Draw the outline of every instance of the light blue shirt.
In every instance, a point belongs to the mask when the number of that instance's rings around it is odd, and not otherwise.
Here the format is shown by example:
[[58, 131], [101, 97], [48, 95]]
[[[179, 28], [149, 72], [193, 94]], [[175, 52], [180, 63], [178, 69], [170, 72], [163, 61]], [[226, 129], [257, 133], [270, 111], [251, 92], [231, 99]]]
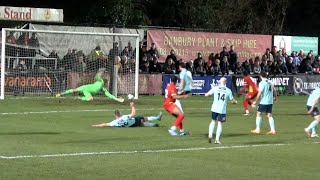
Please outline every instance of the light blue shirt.
[[193, 78], [192, 77], [192, 73], [186, 69], [182, 70], [179, 74], [179, 77], [181, 81], [183, 78], [185, 86], [183, 88], [182, 86], [184, 92], [185, 91], [191, 91], [192, 89], [192, 82]]
[[128, 127], [132, 126], [135, 122], [135, 118], [130, 116], [131, 115], [124, 115], [122, 116], [118, 119], [114, 120], [111, 122], [110, 123], [111, 126], [120, 127]]
[[273, 97], [274, 99], [273, 94], [274, 86], [272, 82], [271, 81], [267, 79], [263, 79], [259, 84], [259, 91], [262, 92], [261, 97], [260, 104], [264, 105], [268, 105], [273, 104]]
[[211, 95], [212, 95], [214, 100], [213, 101], [212, 108], [211, 106], [211, 111], [217, 113], [222, 114], [226, 114], [226, 111], [228, 100], [230, 100], [234, 99], [232, 93], [232, 91], [228, 88], [224, 86], [215, 86], [207, 93]]
[[309, 96], [307, 103], [307, 106], [312, 106], [315, 100], [319, 97], [320, 97], [320, 88], [316, 88], [316, 89], [312, 91], [312, 92]]

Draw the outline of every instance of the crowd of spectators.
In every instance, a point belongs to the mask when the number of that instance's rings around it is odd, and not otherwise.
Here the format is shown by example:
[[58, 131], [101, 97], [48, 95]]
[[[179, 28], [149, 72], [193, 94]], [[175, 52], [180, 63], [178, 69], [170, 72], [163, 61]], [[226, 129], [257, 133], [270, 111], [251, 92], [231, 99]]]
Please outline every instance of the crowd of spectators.
[[[201, 76], [208, 75], [219, 75], [240, 74], [244, 71], [250, 72], [250, 74], [259, 74], [262, 70], [274, 75], [281, 74], [295, 74], [299, 73], [320, 74], [320, 55], [314, 56], [312, 49], [306, 54], [302, 49], [300, 52], [292, 51], [289, 55], [284, 47], [279, 50], [274, 45], [271, 50], [267, 48], [264, 54], [260, 57], [251, 58], [244, 61], [239, 61], [237, 53], [234, 46], [227, 47], [223, 47], [220, 53], [212, 53], [207, 57], [203, 57], [200, 52], [195, 59], [187, 60], [178, 59], [174, 50], [171, 50], [163, 64], [158, 61], [160, 56], [156, 45], [152, 42], [151, 47], [147, 47], [145, 43], [139, 42], [139, 66], [138, 68], [140, 73], [154, 73], [175, 74], [179, 74], [179, 62], [182, 61], [186, 62], [186, 67], [192, 74]], [[96, 46], [91, 52], [86, 55], [82, 50], [72, 49], [68, 49], [67, 53], [61, 58], [55, 49], [46, 57], [57, 60], [57, 63], [51, 61], [45, 62], [41, 61], [34, 66], [41, 69], [67, 70], [83, 72], [90, 71], [95, 71], [101, 68], [112, 69], [116, 68], [119, 73], [126, 73], [135, 72], [136, 69], [135, 64], [136, 50], [132, 47], [131, 42], [127, 43], [124, 48], [120, 48], [118, 42], [115, 42], [109, 52], [105, 53], [100, 46]], [[42, 54], [39, 50], [39, 42], [34, 32], [29, 39], [28, 33], [22, 33], [17, 40], [15, 38], [11, 32], [6, 39], [7, 44], [16, 44], [21, 46], [8, 46], [6, 49], [6, 56], [34, 57], [37, 53]], [[16, 67], [9, 67], [22, 70], [31, 68], [31, 64], [30, 59], [21, 59]], [[22, 46], [29, 46], [28, 51], [20, 47]]]

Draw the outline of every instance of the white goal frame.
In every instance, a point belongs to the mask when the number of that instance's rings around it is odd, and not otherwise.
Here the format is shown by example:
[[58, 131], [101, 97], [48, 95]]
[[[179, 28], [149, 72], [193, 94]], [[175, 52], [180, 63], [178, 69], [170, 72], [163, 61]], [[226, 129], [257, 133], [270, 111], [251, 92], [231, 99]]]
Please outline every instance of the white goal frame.
[[[19, 32], [36, 33], [41, 33], [60, 34], [81, 35], [85, 35], [106, 36], [111, 36], [128, 37], [132, 37], [136, 38], [135, 48], [135, 58], [136, 62], [135, 71], [135, 76], [134, 99], [138, 99], [139, 94], [138, 90], [139, 80], [139, 44], [140, 38], [139, 34], [131, 34], [111, 33], [105, 33], [85, 32], [75, 32], [65, 31], [39, 30], [23, 29], [3, 28], [2, 27], [1, 42], [1, 73], [0, 94], [0, 100], [4, 100], [5, 90], [5, 73], [6, 75], [5, 68], [5, 54], [6, 46], [5, 48], [6, 42], [6, 38], [8, 30], [9, 31]], [[115, 96], [117, 96], [116, 93]]]

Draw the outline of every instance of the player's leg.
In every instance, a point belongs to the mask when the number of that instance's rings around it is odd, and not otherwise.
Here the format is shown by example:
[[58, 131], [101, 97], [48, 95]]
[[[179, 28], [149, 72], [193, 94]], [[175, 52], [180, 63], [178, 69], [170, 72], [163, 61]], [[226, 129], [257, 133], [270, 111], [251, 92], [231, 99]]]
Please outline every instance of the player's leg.
[[212, 112], [211, 115], [211, 121], [209, 125], [208, 139], [209, 143], [212, 143], [212, 139], [215, 126], [215, 125], [217, 118], [218, 114], [214, 112]]
[[79, 99], [83, 101], [92, 101], [93, 100], [93, 96], [91, 95], [92, 94], [87, 91], [83, 91], [83, 95], [85, 96], [78, 98]]
[[184, 126], [182, 126], [182, 122], [184, 118], [184, 114], [181, 110], [181, 109], [178, 108], [176, 104], [169, 104], [171, 105], [164, 108], [171, 114], [176, 117], [176, 119], [174, 123], [173, 122], [173, 126], [167, 131], [173, 136], [174, 136], [178, 135], [176, 131], [178, 126], [180, 128]]
[[[317, 107], [315, 107], [312, 113], [313, 118], [314, 116], [314, 121], [311, 122], [308, 127], [304, 129], [308, 137], [313, 137], [311, 136], [315, 137], [317, 136], [316, 133], [316, 129], [320, 121], [320, 115], [319, 111]], [[307, 110], [310, 110], [311, 107], [309, 106], [307, 106]], [[313, 131], [312, 133], [311, 135], [311, 131]]]
[[144, 122], [151, 121], [160, 121], [162, 117], [162, 113], [161, 111], [158, 115], [154, 116], [152, 116], [144, 117]]
[[176, 99], [175, 103], [178, 108], [183, 112], [182, 105], [181, 106], [181, 101], [177, 99]]
[[258, 107], [258, 109], [256, 115], [256, 128], [253, 130], [251, 130], [251, 133], [256, 134], [260, 134], [260, 130], [262, 118], [261, 116], [262, 112], [266, 112], [266, 108], [265, 105], [261, 105], [261, 103]]
[[78, 88], [74, 88], [76, 89], [70, 89], [65, 91], [61, 93], [56, 94], [56, 97], [59, 97], [70, 94], [77, 92], [78, 92]]
[[250, 97], [249, 99], [250, 96], [248, 92], [245, 96], [244, 100], [243, 101], [243, 106], [245, 110], [245, 114], [243, 115], [250, 115], [249, 110], [249, 102], [247, 101], [250, 101]]
[[216, 134], [215, 144], [222, 144], [220, 143], [220, 139], [222, 132], [222, 125], [226, 120], [226, 115], [224, 114], [219, 114], [218, 117], [218, 123], [217, 127]]

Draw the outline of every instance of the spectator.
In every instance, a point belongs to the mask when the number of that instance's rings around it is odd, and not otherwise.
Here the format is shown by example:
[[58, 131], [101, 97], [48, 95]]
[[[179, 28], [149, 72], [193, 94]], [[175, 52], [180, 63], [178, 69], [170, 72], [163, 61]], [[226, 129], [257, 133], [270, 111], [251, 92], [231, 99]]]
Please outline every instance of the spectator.
[[313, 69], [313, 73], [316, 74], [320, 74], [320, 68], [319, 64], [315, 63], [317, 64], [314, 64]]
[[162, 72], [160, 63], [158, 62], [158, 58], [155, 56], [154, 55], [151, 59], [149, 67], [149, 72], [152, 73], [160, 73]]
[[193, 60], [191, 60], [187, 62], [186, 65], [186, 69], [192, 73], [193, 76], [195, 74], [194, 63], [193, 65]]
[[73, 63], [77, 60], [73, 59], [76, 57], [72, 55], [72, 50], [70, 49], [68, 49], [67, 53], [63, 58], [62, 63], [61, 61], [61, 66], [63, 69], [64, 70], [71, 70], [72, 68]]
[[[279, 56], [277, 46], [273, 46], [271, 52], [273, 59], [268, 59], [271, 60], [273, 62], [278, 60], [279, 58]], [[268, 63], [268, 60], [267, 61]]]
[[[260, 68], [261, 66], [261, 71], [268, 72], [269, 72], [269, 66], [267, 65], [267, 61], [268, 60], [264, 59], [261, 61]], [[269, 60], [270, 62], [272, 61], [270, 60]]]
[[172, 49], [171, 48], [170, 55], [167, 56], [166, 60], [170, 58], [172, 59], [175, 66], [175, 69], [178, 71], [176, 72], [178, 75], [179, 71], [179, 64], [177, 58], [175, 54], [175, 51]]
[[195, 70], [197, 71], [198, 67], [200, 66], [199, 62], [201, 61], [205, 62], [204, 61], [202, 57], [202, 55], [199, 51], [197, 55], [199, 56], [193, 61]]
[[[29, 50], [27, 46], [29, 45], [28, 40], [29, 40], [28, 33], [24, 32], [18, 37], [18, 38], [16, 42], [17, 46], [18, 45], [17, 49], [17, 53], [19, 57], [29, 57]], [[22, 58], [19, 60], [24, 60], [25, 64], [29, 70], [30, 69], [32, 68], [32, 59], [26, 58]]]
[[164, 65], [163, 70], [165, 74], [174, 74], [176, 73], [175, 64], [174, 66], [173, 61], [170, 57], [169, 59], [167, 59]]
[[121, 65], [122, 69], [121, 67], [121, 73], [125, 74], [126, 73], [130, 73], [131, 71], [131, 69], [128, 61], [128, 57], [125, 55], [123, 55], [121, 59]]
[[256, 57], [254, 63], [254, 65], [252, 69], [254, 74], [260, 74], [261, 70], [260, 59], [259, 57]]
[[216, 59], [214, 64], [213, 65], [213, 72], [214, 76], [215, 76], [219, 75], [221, 71], [220, 66], [220, 60], [218, 59]]
[[120, 56], [115, 56], [114, 59], [114, 64], [116, 72], [118, 72], [118, 74], [121, 73], [123, 73], [123, 68], [122, 67], [121, 60]]
[[254, 62], [252, 58], [249, 59], [249, 64], [250, 72], [253, 72]]
[[289, 73], [288, 72], [288, 69], [285, 62], [287, 62], [282, 59], [281, 58], [278, 62], [279, 67], [280, 71], [280, 73], [285, 74]]
[[299, 72], [302, 73], [310, 73], [312, 72], [311, 59], [311, 55], [312, 54], [308, 53], [307, 57], [302, 60], [299, 67]]
[[[100, 66], [106, 67], [105, 61], [107, 60], [107, 57], [103, 51], [102, 51], [100, 46], [98, 44], [90, 53], [87, 58], [88, 62], [87, 63], [87, 69], [90, 71], [97, 71], [98, 67], [102, 67]], [[113, 67], [113, 62], [112, 65]], [[105, 65], [102, 65], [103, 64]]]
[[299, 55], [298, 53], [298, 57], [300, 61], [301, 63], [302, 61], [303, 60], [305, 55], [304, 54], [304, 50], [300, 50]]
[[267, 48], [266, 51], [262, 57], [262, 62], [264, 59], [267, 63], [268, 60], [274, 61], [274, 57], [273, 57], [272, 53], [271, 53], [269, 48]]
[[143, 73], [149, 73], [149, 61], [147, 61], [143, 63], [140, 67], [140, 72]]
[[206, 72], [204, 65], [205, 64], [204, 59], [200, 58], [198, 61], [198, 64], [196, 68], [195, 69], [195, 73], [200, 75], [203, 76], [207, 73]]
[[274, 61], [276, 62], [272, 62], [271, 65], [269, 73], [273, 75], [277, 75], [282, 73], [280, 67], [278, 63], [278, 61]]
[[224, 56], [221, 63], [220, 64], [220, 70], [222, 74], [223, 77], [225, 74], [229, 75], [229, 66], [230, 68], [228, 61], [228, 57], [226, 56]]
[[215, 57], [214, 58], [214, 53], [210, 53], [209, 57], [208, 58], [208, 62], [206, 63], [213, 64], [214, 63]]
[[150, 56], [154, 56], [154, 54], [157, 58], [161, 57], [159, 55], [159, 53], [156, 47], [155, 43], [152, 43], [150, 48], [147, 52], [148, 55]]
[[293, 58], [291, 57], [289, 57], [286, 64], [288, 71], [288, 73], [295, 74], [299, 71], [298, 70], [297, 65], [293, 62]]
[[245, 71], [249, 73], [251, 72], [250, 65], [248, 60], [245, 60], [242, 64], [243, 71]]
[[136, 64], [136, 60], [137, 59], [133, 58], [129, 61], [129, 67], [131, 71], [131, 72], [135, 72], [136, 70], [136, 66], [135, 62]]
[[237, 62], [234, 72], [234, 74], [241, 75], [243, 74], [243, 68], [241, 63], [239, 62]]
[[135, 50], [135, 48], [134, 50], [130, 41], [129, 41], [126, 48], [128, 49], [128, 56], [127, 54], [128, 59], [136, 58], [135, 57], [135, 53], [136, 55]]
[[23, 71], [27, 70], [27, 67], [24, 60], [20, 60], [19, 64], [14, 68], [17, 70]]
[[28, 41], [29, 49], [30, 47], [29, 52], [29, 56], [31, 57], [35, 57], [38, 52], [39, 54], [40, 48], [40, 44], [38, 38], [36, 37], [36, 33], [32, 33], [32, 35]]
[[49, 60], [47, 64], [48, 64], [48, 68], [53, 69], [55, 69], [61, 66], [61, 62], [60, 58], [57, 53], [56, 50], [51, 50], [53, 51], [49, 54], [48, 58], [51, 58], [56, 59], [57, 65], [57, 67], [55, 67], [55, 61], [51, 60]]
[[234, 71], [234, 69], [238, 61], [238, 57], [237, 53], [234, 49], [234, 46], [232, 45], [230, 46], [229, 57], [229, 61], [228, 61], [230, 66], [229, 69], [233, 71]]
[[309, 52], [311, 55], [311, 62], [312, 64], [315, 59], [313, 52], [313, 50], [310, 50]]
[[211, 63], [207, 62], [206, 64], [205, 62], [205, 67], [206, 75], [213, 75], [214, 74], [214, 70], [213, 63]]
[[223, 59], [226, 55], [227, 58], [228, 63], [229, 61], [230, 56], [228, 50], [227, 52], [227, 48], [228, 47], [224, 46], [222, 51], [220, 53], [220, 59], [218, 60], [223, 61]]
[[300, 60], [298, 56], [297, 57], [297, 52], [295, 51], [294, 50], [291, 54], [292, 59], [292, 63], [293, 63], [297, 66], [301, 65], [300, 64]]
[[[10, 56], [15, 57], [17, 56], [17, 50], [15, 46], [11, 46], [16, 44], [16, 38], [14, 36], [14, 32], [10, 31], [10, 33], [6, 38], [6, 56]], [[10, 68], [12, 68], [12, 65], [10, 65]]]

